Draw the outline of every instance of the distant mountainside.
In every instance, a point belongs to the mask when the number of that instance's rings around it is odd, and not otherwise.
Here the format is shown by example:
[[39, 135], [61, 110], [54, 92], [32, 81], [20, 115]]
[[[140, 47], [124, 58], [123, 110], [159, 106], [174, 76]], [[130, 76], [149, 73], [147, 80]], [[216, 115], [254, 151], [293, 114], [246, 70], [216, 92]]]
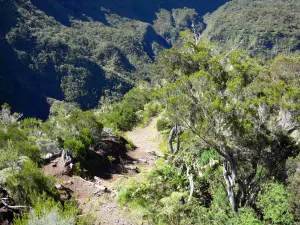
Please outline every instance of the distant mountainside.
[[265, 58], [269, 58], [281, 53], [289, 54], [300, 50], [300, 0], [234, 0], [227, 3], [211, 14], [205, 17], [205, 23], [207, 24], [207, 28], [202, 35], [210, 40], [218, 42], [227, 49], [231, 49], [237, 47], [249, 50], [251, 55], [260, 56]]
[[179, 32], [189, 28], [193, 22], [198, 30], [202, 32], [203, 26], [201, 17], [207, 12], [211, 12], [227, 1], [217, 0], [211, 3], [205, 0], [198, 1], [190, 0], [155, 0], [151, 1], [127, 0], [0, 0], [0, 81], [0, 104], [6, 102], [13, 106], [13, 110], [22, 111], [27, 116], [37, 116], [43, 118], [47, 117], [48, 107], [45, 97], [77, 102], [85, 109], [95, 107], [98, 103], [101, 96], [107, 96], [111, 98], [117, 98], [132, 87], [137, 80], [146, 79], [151, 75], [151, 65], [156, 54], [165, 48], [169, 48], [178, 40]]

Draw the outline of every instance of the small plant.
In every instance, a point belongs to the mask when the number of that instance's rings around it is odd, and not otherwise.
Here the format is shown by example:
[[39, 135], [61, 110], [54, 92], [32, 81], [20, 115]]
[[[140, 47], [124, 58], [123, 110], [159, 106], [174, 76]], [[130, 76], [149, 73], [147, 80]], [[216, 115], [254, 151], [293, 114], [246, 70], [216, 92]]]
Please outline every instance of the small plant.
[[132, 144], [128, 143], [125, 145], [125, 146], [128, 151], [133, 151], [134, 150], [134, 146]]
[[86, 155], [85, 149], [85, 145], [79, 140], [68, 140], [64, 142], [64, 148], [70, 150], [72, 150], [72, 154], [74, 158], [80, 159], [85, 158], [85, 153]]
[[131, 141], [128, 137], [124, 136], [124, 137], [127, 142], [125, 145], [125, 146], [128, 152], [129, 151], [133, 151], [135, 147], [132, 140]]
[[77, 162], [74, 164], [73, 173], [74, 175], [82, 177], [85, 177], [87, 171], [84, 169], [82, 167], [80, 163], [81, 162]]
[[162, 131], [171, 129], [172, 125], [170, 121], [164, 118], [160, 118], [162, 119], [158, 119], [156, 125], [158, 131]]
[[142, 114], [142, 125], [144, 125], [144, 126], [148, 124], [152, 117], [156, 116], [162, 111], [162, 107], [160, 103], [156, 101], [152, 101], [146, 104], [145, 104], [143, 113]]
[[117, 159], [113, 156], [108, 156], [108, 159], [110, 163], [112, 163]]

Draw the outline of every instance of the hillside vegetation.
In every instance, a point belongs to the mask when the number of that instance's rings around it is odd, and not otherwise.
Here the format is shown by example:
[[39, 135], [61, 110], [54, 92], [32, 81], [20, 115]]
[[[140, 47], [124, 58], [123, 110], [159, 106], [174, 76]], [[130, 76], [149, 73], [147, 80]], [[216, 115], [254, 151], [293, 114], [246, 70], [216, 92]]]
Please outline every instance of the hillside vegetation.
[[226, 49], [239, 48], [249, 50], [251, 55], [269, 58], [281, 53], [289, 54], [300, 50], [300, 34], [299, 30], [300, 18], [299, 12], [300, 8], [300, 2], [296, 0], [291, 0], [287, 1], [281, 0], [255, 0], [251, 1], [243, 0], [234, 0], [227, 3], [211, 14], [206, 15], [204, 19], [207, 27], [202, 36], [208, 39], [219, 43]]
[[186, 44], [183, 48], [167, 50], [161, 53], [157, 65], [161, 72], [155, 82], [158, 86], [156, 97], [165, 110], [156, 126], [165, 136], [160, 148], [165, 154], [165, 160], [161, 159], [152, 170], [143, 174], [142, 178], [131, 179], [119, 190], [119, 204], [131, 207], [138, 217], [156, 224], [297, 224], [299, 220], [299, 171], [298, 173], [300, 148], [299, 123], [300, 108], [299, 99], [299, 56], [279, 56], [269, 62], [248, 56], [247, 52], [241, 50], [229, 51], [219, 54], [216, 46], [207, 42], [200, 42], [197, 46], [189, 36], [186, 32], [184, 38]]
[[[11, 114], [10, 109], [7, 105], [2, 106], [0, 117], [1, 152], [0, 165], [2, 176], [1, 186], [9, 195], [11, 204], [21, 204], [32, 208], [17, 213], [14, 219], [17, 224], [27, 224], [31, 221], [46, 221], [48, 215], [61, 221], [70, 220], [69, 224], [82, 224], [81, 220], [76, 219], [79, 212], [74, 209], [74, 202], [66, 201], [65, 206], [59, 203], [57, 190], [53, 188], [54, 180], [43, 175], [38, 167], [44, 154], [60, 148], [69, 152], [72, 160], [77, 164], [71, 169], [72, 173], [85, 177], [94, 172], [89, 170], [89, 158], [94, 146], [104, 141], [108, 132], [118, 136], [123, 131], [127, 131], [140, 124], [144, 125], [154, 116], [161, 114], [156, 126], [163, 138], [160, 147], [164, 157], [158, 160], [150, 171], [145, 171], [138, 177], [131, 178], [120, 185], [118, 200], [121, 206], [128, 206], [139, 220], [157, 224], [295, 224], [300, 222], [299, 180], [300, 128], [299, 55], [290, 56], [282, 55], [268, 61], [258, 58], [250, 57], [246, 51], [238, 50], [221, 53], [215, 43], [201, 42], [196, 45], [191, 32], [183, 32], [182, 37], [183, 43], [182, 47], [164, 51], [159, 55], [156, 65], [160, 72], [151, 83], [141, 83], [126, 94], [122, 101], [114, 103], [104, 102], [101, 108], [90, 111], [81, 111], [73, 104], [56, 101], [52, 101], [51, 115], [46, 122], [35, 119], [20, 120], [20, 114]], [[132, 145], [129, 141], [125, 146], [127, 150], [134, 150]], [[112, 163], [118, 159], [109, 155], [108, 160]], [[97, 168], [105, 168], [102, 162]], [[47, 204], [40, 204], [46, 198]]]
[[[12, 102], [12, 107], [5, 103], [0, 110], [0, 223], [23, 225], [54, 223], [58, 225], [68, 224], [72, 225], [93, 224], [93, 215], [82, 215], [77, 205], [92, 205], [96, 212], [106, 203], [90, 201], [96, 195], [104, 197], [111, 204], [98, 214], [120, 215], [115, 200], [126, 209], [124, 219], [129, 212], [140, 224], [177, 225], [198, 224], [219, 225], [223, 224], [242, 225], [300, 225], [300, 59], [298, 30], [299, 4], [296, 0], [254, 1], [237, 0], [231, 1], [212, 14], [204, 16], [207, 26], [201, 37], [197, 35], [206, 27], [199, 16], [200, 9], [191, 1], [155, 1], [142, 4], [137, 0], [119, 1], [70, 1], [0, 0], [1, 31], [0, 44], [0, 65], [1, 69], [0, 100]], [[75, 177], [89, 187], [83, 203], [67, 188], [73, 186], [66, 178]], [[120, 173], [122, 178], [116, 182], [113, 177], [110, 181], [117, 185], [117, 193], [100, 185], [103, 180]], [[122, 135], [138, 126], [147, 126], [151, 121], [151, 129], [137, 128], [132, 134], [137, 145]], [[151, 142], [157, 135], [162, 139], [159, 145], [161, 154], [157, 154]], [[145, 153], [146, 158], [134, 160], [135, 147], [140, 148], [139, 153]], [[106, 217], [104, 221], [123, 223], [123, 219]], [[153, 128], [154, 122], [159, 133], [146, 134]], [[36, 117], [48, 112], [44, 121]], [[17, 112], [24, 107], [25, 116]], [[147, 169], [137, 168], [141, 165], [147, 165]], [[50, 172], [59, 169], [58, 175]], [[29, 118], [32, 113], [38, 116]], [[55, 174], [57, 178], [46, 174]]]
[[[224, 0], [211, 4], [204, 3], [194, 4], [192, 0], [181, 3], [174, 1], [152, 1], [142, 3], [138, 1], [82, 1], [78, 0], [66, 1], [47, 0], [47, 1], [4, 0], [0, 2], [1, 6], [0, 41], [2, 51], [0, 56], [1, 62], [1, 95], [0, 100], [3, 104], [6, 100], [18, 110], [24, 112], [27, 116], [36, 115], [46, 118], [48, 109], [45, 105], [46, 97], [75, 102], [80, 104], [82, 108], [87, 109], [97, 106], [101, 96], [114, 100], [118, 98], [132, 87], [136, 81], [151, 77], [154, 56], [162, 50], [170, 47], [178, 41], [179, 32], [190, 27], [193, 22], [198, 30], [202, 30], [201, 17], [194, 8], [186, 8], [182, 6], [197, 6], [202, 14], [214, 9], [221, 4]], [[29, 99], [40, 102], [40, 107], [34, 106]], [[24, 99], [23, 103], [19, 101], [21, 95]], [[26, 108], [26, 104], [33, 106]]]

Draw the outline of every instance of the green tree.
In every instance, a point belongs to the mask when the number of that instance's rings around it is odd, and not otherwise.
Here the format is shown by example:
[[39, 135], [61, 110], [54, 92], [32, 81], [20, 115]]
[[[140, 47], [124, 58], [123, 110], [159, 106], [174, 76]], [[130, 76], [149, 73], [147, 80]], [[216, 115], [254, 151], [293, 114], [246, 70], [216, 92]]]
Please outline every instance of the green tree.
[[81, 159], [85, 158], [86, 152], [85, 145], [79, 140], [68, 140], [64, 142], [64, 148], [67, 150], [71, 150], [72, 152], [72, 156], [76, 158]]
[[[209, 58], [203, 53], [209, 50], [191, 44], [192, 51], [177, 52], [181, 58], [190, 58], [194, 60], [188, 65], [176, 64], [180, 71], [189, 71], [190, 65], [197, 65], [197, 71], [188, 74], [182, 73], [179, 78], [166, 86], [164, 92], [168, 107], [168, 116], [174, 124], [178, 124], [184, 129], [188, 129], [198, 138], [197, 142], [205, 148], [213, 148], [223, 160], [224, 178], [226, 182], [228, 197], [233, 210], [236, 211], [241, 207], [247, 206], [254, 201], [260, 183], [265, 181], [266, 177], [275, 176], [279, 179], [283, 179], [282, 167], [287, 158], [300, 150], [292, 137], [287, 132], [291, 129], [296, 129], [299, 123], [296, 119], [300, 111], [299, 97], [300, 97], [299, 89], [280, 79], [269, 81], [270, 86], [256, 86], [262, 68], [257, 61], [247, 56], [244, 52], [234, 51], [215, 56], [211, 53]], [[177, 71], [175, 66], [170, 69]], [[204, 64], [199, 62], [206, 62], [208, 66]]]
[[293, 220], [293, 216], [289, 211], [289, 201], [291, 197], [291, 196], [287, 191], [284, 186], [285, 185], [274, 183], [268, 183], [262, 186], [262, 191], [259, 193], [257, 201], [257, 205], [258, 207], [263, 213], [264, 220], [269, 223], [276, 224], [293, 224], [294, 218]]
[[0, 168], [10, 168], [12, 172], [12, 174], [16, 175], [17, 170], [20, 166], [20, 161], [19, 163], [20, 157], [19, 159], [20, 155], [19, 152], [17, 148], [11, 140], [10, 139], [7, 143], [7, 146], [1, 149], [0, 150]]

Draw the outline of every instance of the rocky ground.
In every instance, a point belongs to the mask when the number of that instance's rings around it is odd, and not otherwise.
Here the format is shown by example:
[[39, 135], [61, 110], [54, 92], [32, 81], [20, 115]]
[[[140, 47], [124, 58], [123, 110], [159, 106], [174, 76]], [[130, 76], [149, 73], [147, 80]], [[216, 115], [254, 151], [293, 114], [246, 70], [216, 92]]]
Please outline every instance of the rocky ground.
[[155, 160], [159, 157], [159, 150], [158, 146], [160, 138], [156, 128], [156, 124], [157, 118], [155, 118], [145, 128], [136, 128], [135, 130], [125, 133], [125, 136], [132, 140], [136, 148], [135, 150], [127, 153], [129, 160], [125, 161], [124, 167], [127, 169], [128, 173], [118, 174], [110, 174], [108, 179], [101, 178], [95, 176], [93, 180], [86, 180], [80, 177], [74, 176], [69, 176], [65, 174], [63, 162], [60, 158], [52, 161], [52, 162], [43, 168], [46, 175], [54, 175], [58, 181], [57, 187], [61, 190], [62, 195], [66, 198], [74, 197], [78, 202], [83, 214], [94, 217], [95, 224], [116, 225], [133, 225], [138, 223], [130, 214], [129, 209], [120, 207], [117, 203], [116, 200], [117, 193], [116, 188], [118, 184], [118, 178], [124, 178], [137, 175], [141, 168], [151, 168], [154, 164]]

